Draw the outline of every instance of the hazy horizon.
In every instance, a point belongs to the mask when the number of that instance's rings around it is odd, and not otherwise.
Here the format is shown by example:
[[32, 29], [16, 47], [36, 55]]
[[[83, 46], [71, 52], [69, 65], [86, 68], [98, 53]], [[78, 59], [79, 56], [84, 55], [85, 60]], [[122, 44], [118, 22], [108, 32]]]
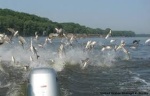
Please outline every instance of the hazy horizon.
[[94, 0], [96, 1], [88, 0], [90, 1], [84, 0], [81, 1], [77, 0], [74, 1], [66, 0], [61, 1], [57, 0], [47, 0], [41, 1], [31, 0], [33, 1], [27, 0], [23, 1], [17, 0], [1, 0], [0, 3], [0, 8], [5, 8], [20, 12], [24, 12], [26, 13], [38, 15], [38, 16], [47, 18], [53, 21], [54, 22], [62, 23], [63, 22], [71, 22], [86, 26], [92, 28], [99, 28], [103, 29], [110, 28], [113, 30], [123, 30], [132, 31], [136, 33], [137, 34], [150, 34], [150, 8], [149, 3], [150, 5], [150, 0]]

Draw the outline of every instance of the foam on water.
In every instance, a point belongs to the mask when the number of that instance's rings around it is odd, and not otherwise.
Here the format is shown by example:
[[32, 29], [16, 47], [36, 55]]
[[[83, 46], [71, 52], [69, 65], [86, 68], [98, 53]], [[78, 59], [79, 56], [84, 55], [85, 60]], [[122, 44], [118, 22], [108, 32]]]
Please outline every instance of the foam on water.
[[[21, 72], [22, 78], [21, 80], [24, 81], [28, 78], [29, 73], [33, 68], [46, 67], [51, 67], [55, 69], [58, 72], [62, 71], [65, 67], [66, 64], [74, 65], [79, 64], [82, 69], [83, 64], [82, 64], [81, 60], [86, 60], [84, 59], [89, 58], [90, 63], [86, 65], [102, 67], [107, 67], [111, 68], [114, 64], [113, 62], [115, 62], [118, 57], [123, 60], [125, 59], [126, 60], [127, 58], [125, 54], [120, 52], [116, 52], [113, 50], [107, 50], [102, 52], [99, 47], [93, 47], [96, 48], [89, 51], [87, 51], [83, 50], [83, 46], [71, 47], [65, 47], [66, 49], [65, 48], [66, 55], [64, 55], [60, 58], [58, 55], [56, 49], [57, 51], [58, 47], [54, 48], [51, 48], [56, 45], [53, 45], [47, 46], [44, 48], [39, 48], [36, 44], [39, 42], [33, 42], [38, 51], [39, 59], [36, 58], [29, 49], [29, 44], [27, 45], [26, 43], [25, 48], [24, 50], [21, 45], [16, 44], [16, 42], [12, 43], [14, 44], [5, 44], [0, 47], [1, 58], [0, 67], [0, 72], [1, 70], [2, 74], [6, 74], [9, 75], [11, 71], [13, 75], [15, 72], [14, 73], [12, 72], [18, 70], [18, 72]], [[12, 80], [8, 81], [10, 83], [3, 83], [0, 77], [0, 85], [2, 85], [2, 87], [10, 87], [7, 93], [7, 96], [16, 96], [21, 93], [19, 93], [20, 87], [16, 82]], [[131, 79], [135, 82], [139, 82], [138, 81], [146, 85], [143, 86], [150, 86], [150, 84], [143, 79], [142, 79], [139, 77], [134, 77]], [[15, 64], [11, 62], [11, 56], [14, 56], [16, 60], [18, 63], [16, 64], [15, 62]], [[72, 94], [67, 91], [67, 90], [63, 89], [65, 96]], [[29, 66], [29, 71], [24, 70], [23, 67], [25, 66]], [[30, 61], [29, 59], [31, 55], [33, 57], [33, 61]], [[103, 42], [98, 42], [98, 45], [103, 45]], [[10, 72], [6, 71], [8, 70], [7, 68], [10, 68], [11, 70]], [[3, 68], [3, 65], [7, 67], [5, 68], [4, 66]], [[130, 82], [131, 84], [131, 81], [127, 82], [129, 83]], [[2, 62], [6, 61], [5, 62], [5, 63]], [[19, 84], [21, 82], [20, 80]]]
[[9, 87], [9, 89], [7, 93], [7, 96], [20, 96], [18, 95], [23, 94], [21, 91], [21, 86], [15, 83], [12, 83]]
[[[3, 47], [1, 47], [0, 51], [2, 55], [1, 56], [2, 61], [4, 61], [8, 62], [8, 64], [4, 66], [10, 67], [8, 68], [14, 67], [14, 69], [17, 68], [16, 71], [18, 68], [23, 72], [22, 77], [23, 78], [22, 81], [28, 80], [27, 79], [29, 75], [29, 74], [28, 70], [27, 72], [22, 68], [25, 66], [29, 66], [30, 70], [34, 69], [32, 68], [47, 67], [51, 67], [55, 69], [57, 71], [62, 71], [64, 68], [66, 63], [67, 64], [73, 65], [78, 64], [80, 64], [81, 68], [83, 66], [81, 60], [83, 60], [87, 58], [90, 58], [90, 63], [87, 65], [96, 66], [108, 66], [110, 67], [112, 63], [110, 62], [114, 60], [115, 54], [116, 53], [111, 52], [111, 51], [104, 54], [94, 54], [92, 51], [90, 52], [83, 51], [83, 49], [78, 47], [74, 48], [72, 48], [66, 49], [66, 55], [62, 55], [64, 56], [62, 58], [58, 57], [57, 53], [50, 49], [45, 49], [39, 48], [37, 47], [38, 54], [40, 55], [39, 59], [37, 60], [33, 54], [28, 50], [24, 49], [20, 46], [19, 45], [9, 49], [7, 52], [5, 46], [4, 44]], [[8, 91], [7, 92], [7, 96], [17, 96], [23, 93], [20, 93], [21, 88], [20, 85], [16, 84], [18, 82], [10, 81], [10, 83], [2, 86], [5, 87], [9, 87]], [[2, 65], [1, 67], [0, 65], [0, 70], [4, 73], [9, 74], [11, 74], [4, 71], [8, 69], [3, 69]], [[16, 63], [11, 62], [11, 56], [14, 56], [16, 61]], [[67, 92], [67, 90], [64, 91], [65, 96], [69, 95], [70, 93]], [[30, 61], [29, 58], [31, 56], [33, 57], [33, 61]], [[51, 61], [52, 59], [53, 61], [53, 62]], [[11, 73], [14, 74], [16, 73]], [[8, 45], [7, 46], [8, 48]], [[95, 63], [92, 63], [93, 62]]]
[[[113, 51], [108, 51], [103, 53], [99, 53], [101, 52], [95, 54], [93, 50], [95, 50], [94, 49], [89, 52], [90, 51], [83, 51], [83, 48], [81, 47], [70, 48], [66, 49], [66, 55], [65, 55], [61, 58], [58, 57], [57, 52], [53, 50], [50, 48], [45, 49], [43, 48], [39, 48], [36, 46], [38, 53], [40, 56], [38, 60], [36, 59], [35, 55], [32, 54], [29, 49], [29, 45], [26, 45], [25, 49], [23, 49], [21, 45], [16, 44], [16, 42], [13, 42], [13, 43], [9, 45], [7, 44], [2, 45], [0, 49], [1, 56], [1, 60], [11, 62], [7, 65], [12, 65], [16, 68], [18, 63], [18, 66], [22, 67], [26, 65], [30, 67], [28, 68], [34, 69], [32, 68], [43, 67], [53, 67], [56, 71], [60, 71], [63, 70], [66, 63], [69, 64], [80, 64], [80, 66], [83, 66], [81, 60], [83, 60], [87, 58], [90, 58], [90, 62], [89, 65], [96, 66], [112, 66], [112, 61], [114, 61], [116, 56], [116, 53]], [[14, 56], [17, 64], [14, 64], [11, 61], [11, 56]], [[29, 61], [29, 57], [32, 56], [33, 58], [33, 62]], [[4, 72], [6, 71], [0, 66], [1, 71]], [[33, 42], [35, 43], [34, 45], [37, 43]], [[50, 61], [54, 60], [53, 61], [53, 62]], [[7, 52], [6, 50], [7, 48]]]
[[[66, 55], [61, 58], [58, 57], [56, 49], [58, 49], [59, 48], [55, 48], [55, 51], [51, 49], [51, 46], [55, 46], [54, 45], [50, 45], [50, 47], [43, 48], [38, 48], [40, 47], [35, 46], [37, 49], [38, 53], [40, 56], [38, 60], [36, 59], [35, 55], [31, 54], [33, 53], [29, 51], [29, 45], [31, 44], [26, 45], [25, 49], [23, 49], [21, 45], [18, 45], [15, 41], [13, 44], [9, 45], [7, 43], [6, 47], [5, 45], [2, 46], [0, 50], [1, 54], [4, 54], [1, 57], [2, 60], [7, 61], [11, 61], [11, 56], [14, 56], [16, 60], [16, 62], [18, 62], [23, 65], [28, 65], [31, 67], [29, 68], [44, 67], [55, 67], [53, 68], [57, 70], [55, 71], [59, 71], [63, 70], [64, 66], [67, 63], [65, 62], [69, 62], [69, 64], [80, 64], [82, 67], [82, 63], [81, 60], [88, 58], [90, 59], [90, 61], [89, 65], [96, 66], [112, 66], [112, 62], [115, 61], [116, 56], [116, 52], [115, 52], [112, 50], [104, 52], [100, 52], [100, 49], [98, 49], [99, 52], [94, 53], [94, 49], [89, 52], [87, 51], [83, 51], [83, 48], [81, 47], [70, 48], [66, 49]], [[29, 58], [31, 55], [33, 58], [33, 62], [31, 62], [30, 63]], [[54, 64], [50, 64], [51, 62], [52, 59], [54, 62]], [[37, 44], [37, 40], [36, 42], [32, 42], [35, 43], [32, 45], [36, 45]], [[10, 47], [8, 51], [5, 50], [9, 48], [5, 48], [8, 47]], [[102, 42], [99, 42], [99, 44], [102, 44]]]
[[146, 81], [146, 80], [139, 77], [133, 77], [133, 81], [136, 83], [142, 83], [142, 85], [138, 87], [139, 90], [147, 92], [148, 91], [150, 91], [149, 87], [150, 89], [150, 83]]

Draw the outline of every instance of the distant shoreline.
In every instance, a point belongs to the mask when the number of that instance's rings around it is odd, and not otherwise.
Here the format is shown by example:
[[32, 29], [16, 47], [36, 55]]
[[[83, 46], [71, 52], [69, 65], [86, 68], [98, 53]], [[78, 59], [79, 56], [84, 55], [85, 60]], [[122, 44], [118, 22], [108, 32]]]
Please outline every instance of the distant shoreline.
[[[105, 38], [106, 35], [94, 34], [76, 34], [74, 35], [78, 37], [76, 38], [81, 38], [82, 37], [84, 38], [89, 37], [94, 37]], [[137, 34], [134, 36], [110, 36], [113, 37], [150, 37], [150, 34]], [[30, 36], [23, 36], [26, 37], [33, 37], [31, 36], [35, 37], [32, 35]], [[48, 35], [43, 35], [45, 36], [40, 36], [42, 37], [46, 37]], [[61, 36], [60, 37], [61, 39]]]
[[136, 34], [135, 37], [150, 37], [150, 34]]
[[[79, 37], [84, 37], [86, 35], [86, 37], [96, 37], [105, 38], [105, 35], [96, 34], [78, 34]], [[114, 37], [150, 37], [150, 34], [135, 34], [135, 36], [111, 36]]]

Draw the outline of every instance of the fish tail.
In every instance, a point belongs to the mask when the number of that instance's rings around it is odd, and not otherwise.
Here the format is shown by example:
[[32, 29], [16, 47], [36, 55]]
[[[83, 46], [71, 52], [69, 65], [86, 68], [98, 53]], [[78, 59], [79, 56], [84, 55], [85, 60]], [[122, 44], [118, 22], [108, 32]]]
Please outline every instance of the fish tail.
[[41, 56], [37, 55], [37, 59]]

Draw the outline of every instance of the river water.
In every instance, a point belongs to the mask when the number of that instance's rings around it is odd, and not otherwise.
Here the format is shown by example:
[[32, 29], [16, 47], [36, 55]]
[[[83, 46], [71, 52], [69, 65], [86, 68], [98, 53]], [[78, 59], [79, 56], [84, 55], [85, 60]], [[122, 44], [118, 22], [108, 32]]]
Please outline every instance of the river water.
[[[0, 67], [0, 96], [26, 96], [27, 92], [26, 86], [27, 84], [28, 76], [33, 68], [46, 67], [54, 68], [57, 73], [59, 89], [61, 96], [115, 96], [113, 95], [122, 96], [150, 96], [150, 46], [144, 43], [149, 37], [124, 37], [108, 38], [107, 40], [103, 38], [81, 38], [73, 42], [72, 46], [65, 46], [65, 56], [59, 59], [57, 52], [61, 43], [66, 41], [59, 38], [52, 40], [52, 43], [48, 43], [44, 48], [38, 47], [38, 44], [43, 44], [46, 37], [40, 37], [38, 41], [33, 40], [33, 44], [37, 49], [39, 57], [38, 61], [29, 49], [31, 37], [25, 37], [27, 42], [24, 47], [24, 48], [18, 43], [18, 39], [16, 38], [13, 39], [12, 43], [0, 45], [0, 60], [1, 58]], [[130, 59], [122, 50], [114, 51], [113, 49], [109, 50], [101, 51], [103, 45], [108, 45], [112, 46], [119, 45], [121, 40], [124, 40], [126, 43], [125, 48], [129, 51]], [[85, 51], [84, 48], [88, 40], [95, 41], [97, 42], [93, 49], [89, 51]], [[133, 45], [132, 42], [134, 40], [140, 40], [140, 43], [136, 49], [129, 48]], [[89, 62], [84, 69], [81, 60], [87, 59], [85, 58], [89, 58]], [[15, 63], [10, 60], [13, 55], [16, 61]], [[29, 66], [29, 70], [24, 70], [24, 66]], [[116, 41], [112, 43], [108, 42], [112, 39], [115, 39]], [[30, 56], [33, 56], [33, 61], [30, 61]]]

